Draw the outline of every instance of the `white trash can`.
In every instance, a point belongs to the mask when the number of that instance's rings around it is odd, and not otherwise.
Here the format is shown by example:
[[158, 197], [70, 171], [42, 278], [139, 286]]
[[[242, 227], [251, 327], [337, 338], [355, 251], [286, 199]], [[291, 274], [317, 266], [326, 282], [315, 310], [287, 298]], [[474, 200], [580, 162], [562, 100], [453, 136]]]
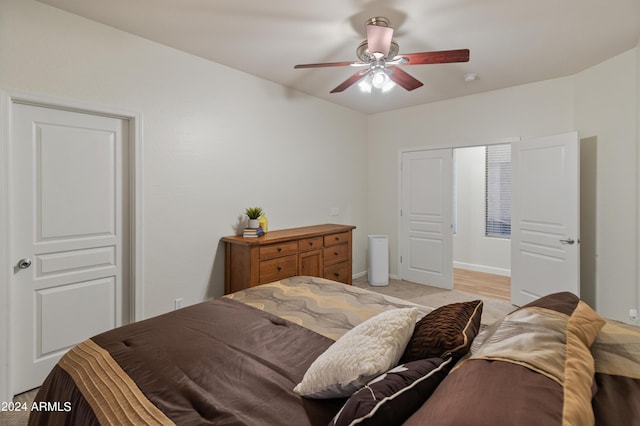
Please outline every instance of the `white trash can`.
[[371, 286], [385, 286], [389, 284], [389, 256], [388, 235], [368, 235], [368, 281]]

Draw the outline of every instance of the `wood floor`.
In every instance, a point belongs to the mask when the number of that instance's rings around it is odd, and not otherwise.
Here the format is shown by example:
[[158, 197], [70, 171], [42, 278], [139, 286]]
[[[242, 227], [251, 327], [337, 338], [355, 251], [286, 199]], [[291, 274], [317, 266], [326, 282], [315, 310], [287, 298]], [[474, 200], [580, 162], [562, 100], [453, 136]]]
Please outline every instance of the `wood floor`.
[[503, 300], [510, 301], [511, 297], [511, 292], [510, 277], [467, 270], [454, 268], [454, 289], [465, 292], [477, 294]]

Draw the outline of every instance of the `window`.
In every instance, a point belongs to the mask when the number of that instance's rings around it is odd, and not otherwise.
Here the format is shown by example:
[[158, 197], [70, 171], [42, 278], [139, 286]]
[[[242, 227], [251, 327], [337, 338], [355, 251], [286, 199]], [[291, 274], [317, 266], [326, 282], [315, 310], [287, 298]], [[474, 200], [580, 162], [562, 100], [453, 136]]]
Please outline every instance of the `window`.
[[511, 238], [511, 179], [512, 175], [511, 160], [511, 144], [487, 145], [485, 160], [486, 164], [485, 173], [486, 195], [485, 202], [485, 235], [491, 237]]

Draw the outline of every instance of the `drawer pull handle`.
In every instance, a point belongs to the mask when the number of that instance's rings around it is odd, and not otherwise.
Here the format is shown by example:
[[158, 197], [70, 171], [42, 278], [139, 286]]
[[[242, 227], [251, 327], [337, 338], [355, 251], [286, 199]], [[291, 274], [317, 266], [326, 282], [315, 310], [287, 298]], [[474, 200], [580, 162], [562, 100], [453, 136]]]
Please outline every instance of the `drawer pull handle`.
[[334, 252], [334, 255], [337, 256], [340, 254], [338, 252]]
[[340, 237], [335, 237], [335, 240], [338, 241], [340, 240]]
[[313, 242], [311, 241], [309, 241], [309, 245], [312, 246], [313, 246]]
[[339, 277], [340, 275], [337, 271], [336, 273], [335, 271], [334, 276]]
[[282, 250], [282, 247], [278, 247], [277, 250], [279, 252], [283, 251]]
[[277, 270], [280, 271], [282, 270], [282, 267], [281, 266], [277, 266]]

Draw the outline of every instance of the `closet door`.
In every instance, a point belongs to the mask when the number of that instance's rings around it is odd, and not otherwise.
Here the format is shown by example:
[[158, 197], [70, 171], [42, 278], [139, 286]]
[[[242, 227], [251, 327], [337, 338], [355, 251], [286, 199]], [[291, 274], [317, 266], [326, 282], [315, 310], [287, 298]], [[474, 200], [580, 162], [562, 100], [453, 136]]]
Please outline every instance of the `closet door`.
[[453, 289], [453, 246], [452, 223], [452, 182], [453, 172], [452, 149], [403, 152], [401, 162], [401, 205], [400, 270], [401, 278], [413, 282], [449, 289]]

